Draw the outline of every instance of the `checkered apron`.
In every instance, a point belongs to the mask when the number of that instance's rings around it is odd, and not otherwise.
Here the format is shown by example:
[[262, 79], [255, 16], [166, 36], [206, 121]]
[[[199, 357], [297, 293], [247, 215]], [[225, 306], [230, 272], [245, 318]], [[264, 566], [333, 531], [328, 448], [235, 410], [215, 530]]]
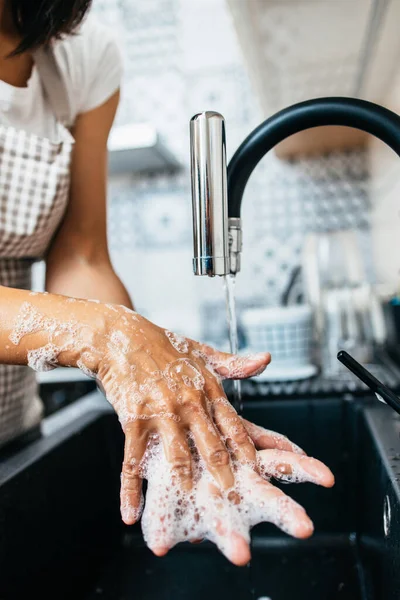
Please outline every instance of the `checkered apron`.
[[[33, 262], [43, 257], [63, 217], [68, 200], [70, 160], [73, 139], [63, 123], [68, 121], [67, 93], [63, 77], [57, 67], [52, 50], [35, 52], [35, 61], [45, 93], [56, 116], [59, 138], [57, 142], [10, 127], [0, 126], [0, 285], [14, 288], [31, 289], [31, 267]], [[42, 404], [38, 396], [35, 373], [27, 367], [0, 364], [0, 445], [38, 425], [42, 415]]]

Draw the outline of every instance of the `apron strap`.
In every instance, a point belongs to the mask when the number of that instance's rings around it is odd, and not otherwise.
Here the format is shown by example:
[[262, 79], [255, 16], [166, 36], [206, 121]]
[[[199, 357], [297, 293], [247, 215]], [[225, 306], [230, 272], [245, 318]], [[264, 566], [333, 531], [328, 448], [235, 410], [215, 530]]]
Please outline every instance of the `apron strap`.
[[72, 112], [72, 108], [68, 91], [65, 79], [55, 58], [53, 46], [49, 45], [50, 46], [38, 48], [33, 54], [35, 63], [38, 69], [44, 89], [54, 113], [58, 121], [68, 128], [72, 125], [73, 117]]

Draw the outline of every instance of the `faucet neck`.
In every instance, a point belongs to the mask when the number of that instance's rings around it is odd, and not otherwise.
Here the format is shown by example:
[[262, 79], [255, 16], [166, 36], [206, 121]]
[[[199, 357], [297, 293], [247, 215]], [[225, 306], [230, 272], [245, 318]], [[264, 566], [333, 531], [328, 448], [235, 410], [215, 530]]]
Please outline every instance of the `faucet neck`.
[[357, 99], [336, 97], [311, 100], [296, 104], [277, 113], [252, 131], [239, 147], [228, 165], [227, 183], [228, 189], [228, 218], [240, 218], [241, 203], [248, 180], [254, 169], [261, 159], [276, 145], [288, 137], [301, 131], [320, 126], [334, 125], [339, 126], [347, 126], [362, 130], [378, 138], [389, 146], [400, 156], [400, 117], [392, 111], [373, 103]]

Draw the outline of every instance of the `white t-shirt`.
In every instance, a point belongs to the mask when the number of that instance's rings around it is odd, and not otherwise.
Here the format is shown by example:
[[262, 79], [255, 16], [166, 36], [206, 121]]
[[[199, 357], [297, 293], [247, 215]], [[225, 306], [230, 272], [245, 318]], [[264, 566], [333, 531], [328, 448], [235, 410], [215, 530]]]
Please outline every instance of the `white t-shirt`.
[[[80, 114], [91, 110], [104, 103], [119, 88], [122, 74], [122, 61], [118, 46], [111, 32], [91, 16], [84, 21], [77, 33], [56, 42], [54, 52], [57, 63], [64, 74], [74, 119]], [[19, 88], [0, 80], [0, 123], [57, 141], [58, 137], [57, 121], [44, 92], [38, 69], [34, 65], [27, 87]]]

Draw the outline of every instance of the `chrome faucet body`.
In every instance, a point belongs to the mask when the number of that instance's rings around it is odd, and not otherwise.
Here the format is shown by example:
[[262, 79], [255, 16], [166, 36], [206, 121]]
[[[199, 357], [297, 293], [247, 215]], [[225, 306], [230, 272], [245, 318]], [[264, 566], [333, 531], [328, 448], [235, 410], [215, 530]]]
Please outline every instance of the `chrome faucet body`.
[[236, 271], [240, 269], [241, 236], [240, 219], [228, 219], [225, 125], [224, 118], [218, 112], [208, 111], [195, 115], [190, 121], [191, 170], [193, 213], [193, 229], [194, 251], [193, 267], [195, 275], [205, 275], [212, 276], [229, 274], [234, 264]]
[[[274, 146], [293, 134], [311, 128], [330, 125], [347, 126], [362, 130], [378, 138], [390, 147], [400, 156], [400, 117], [390, 110], [367, 101], [349, 98], [333, 97], [312, 100], [296, 104], [277, 113], [252, 131], [236, 151], [225, 172], [225, 129], [223, 125], [223, 135], [215, 135], [209, 118], [208, 137], [203, 134], [202, 143], [198, 143], [194, 124], [191, 139], [192, 167], [192, 188], [195, 255], [195, 275], [221, 275], [238, 272], [240, 268], [240, 256], [242, 244], [242, 235], [240, 214], [243, 195], [249, 178], [257, 164]], [[213, 252], [216, 247], [222, 252], [223, 260], [214, 260]], [[196, 183], [199, 178], [204, 182], [212, 182], [207, 186]], [[204, 115], [215, 115], [219, 113], [200, 113]], [[198, 115], [190, 123], [197, 123]], [[215, 240], [225, 240], [220, 245]], [[207, 195], [207, 189], [214, 192]], [[223, 117], [218, 115], [219, 119], [223, 121]]]
[[191, 161], [192, 196], [193, 208], [193, 228], [194, 250], [193, 268], [196, 275], [226, 275], [229, 271], [229, 250], [227, 226], [227, 179], [225, 133], [225, 122], [222, 116], [217, 112], [208, 111], [195, 115], [190, 121]]

